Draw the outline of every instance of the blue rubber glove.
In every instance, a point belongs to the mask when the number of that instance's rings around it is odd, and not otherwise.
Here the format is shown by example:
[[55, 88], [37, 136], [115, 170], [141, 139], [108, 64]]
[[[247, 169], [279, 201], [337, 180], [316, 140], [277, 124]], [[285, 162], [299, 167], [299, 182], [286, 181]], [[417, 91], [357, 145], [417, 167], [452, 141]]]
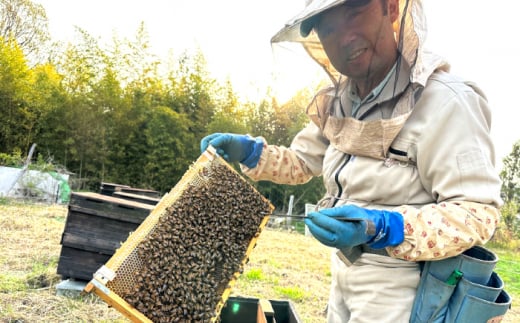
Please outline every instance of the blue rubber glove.
[[254, 138], [248, 135], [243, 135], [227, 133], [215, 133], [204, 137], [201, 141], [201, 152], [203, 152], [207, 149], [209, 145], [213, 146], [218, 154], [224, 158], [227, 162], [239, 162], [250, 168], [254, 168], [258, 163], [263, 147], [263, 141], [259, 138]]
[[[313, 236], [319, 241], [325, 245], [339, 249], [357, 246], [363, 244], [368, 244], [371, 248], [378, 249], [390, 246], [395, 246], [403, 242], [404, 238], [404, 221], [401, 213], [382, 210], [375, 210], [362, 208], [354, 205], [346, 205], [337, 207], [324, 209], [317, 212], [310, 212], [305, 222]], [[373, 223], [375, 229], [375, 233], [371, 233], [367, 232], [369, 222]], [[362, 219], [362, 221], [356, 221], [352, 222], [340, 221], [341, 218]]]

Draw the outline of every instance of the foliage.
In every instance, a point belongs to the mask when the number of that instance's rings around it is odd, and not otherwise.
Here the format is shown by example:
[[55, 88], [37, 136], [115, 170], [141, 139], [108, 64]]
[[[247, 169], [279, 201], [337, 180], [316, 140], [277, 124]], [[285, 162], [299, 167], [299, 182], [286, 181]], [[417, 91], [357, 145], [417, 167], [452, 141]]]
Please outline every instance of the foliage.
[[247, 122], [251, 111], [255, 108], [250, 105], [240, 103], [236, 94], [233, 90], [230, 82], [229, 81], [217, 92], [220, 94], [216, 99], [216, 104], [210, 121], [207, 126], [207, 133], [223, 132], [240, 133], [238, 134], [251, 133]]
[[[189, 158], [193, 152], [193, 146], [189, 144], [194, 142], [192, 133], [188, 129], [190, 124], [189, 119], [185, 114], [180, 114], [167, 107], [156, 107], [150, 113], [149, 120], [144, 131], [144, 135], [147, 140], [148, 154], [142, 157], [146, 160], [143, 174], [145, 179], [144, 186], [153, 187], [162, 191], [168, 191], [172, 185], [172, 180], [175, 182], [180, 179], [179, 174], [182, 174], [189, 166], [188, 162]], [[178, 176], [173, 179], [172, 176]]]
[[[312, 95], [306, 90], [302, 90], [296, 94], [293, 98], [283, 105], [279, 105], [276, 99], [266, 100], [259, 103], [253, 113], [252, 132], [264, 136], [269, 144], [285, 146], [289, 146], [294, 136], [309, 122], [305, 113], [306, 107]], [[290, 195], [294, 196], [293, 214], [302, 214], [305, 209], [305, 204], [309, 203], [313, 204], [320, 200], [325, 191], [321, 177], [315, 177], [308, 182], [302, 185], [282, 185], [264, 181], [256, 184], [258, 190], [272, 202], [276, 207], [278, 213], [286, 213], [289, 208]]]
[[520, 220], [518, 217], [519, 203], [515, 201], [508, 201], [502, 206], [501, 211], [501, 219], [496, 231], [491, 241], [494, 246], [511, 249], [512, 250], [520, 250]]
[[22, 157], [21, 156], [21, 152], [20, 150], [16, 150], [13, 154], [0, 153], [0, 166], [13, 167], [20, 167], [23, 165], [24, 161]]
[[27, 142], [26, 131], [31, 129], [34, 119], [34, 110], [29, 106], [26, 99], [31, 90], [30, 82], [31, 76], [31, 72], [26, 63], [24, 55], [17, 43], [13, 40], [9, 40], [4, 42], [0, 40], [0, 113], [2, 117], [0, 121], [0, 145], [4, 152], [12, 151], [16, 149], [28, 149], [29, 145]]
[[[76, 29], [77, 36], [75, 42], [53, 48], [52, 54], [48, 50], [48, 61], [44, 64], [28, 65], [20, 37], [6, 38], [0, 45], [0, 135], [0, 153], [24, 156], [33, 143], [38, 143], [34, 158], [66, 169], [73, 173], [71, 180], [72, 190], [98, 190], [101, 182], [111, 182], [167, 192], [171, 189], [200, 154], [200, 141], [205, 135], [215, 132], [248, 133], [255, 136], [264, 136], [270, 144], [289, 146], [292, 137], [307, 123], [305, 108], [311, 94], [303, 90], [287, 103], [281, 104], [267, 94], [259, 103], [241, 101], [229, 80], [221, 84], [211, 77], [207, 69], [205, 58], [199, 49], [193, 53], [185, 52], [167, 62], [163, 62], [150, 52], [149, 38], [143, 23], [136, 31], [135, 38], [122, 40], [114, 37], [111, 44], [104, 44], [80, 28]], [[294, 186], [259, 183], [254, 184], [263, 194], [271, 198], [278, 210], [287, 210], [290, 195], [295, 195], [295, 212], [302, 212], [305, 203], [315, 203], [323, 194], [323, 186], [317, 178], [304, 185]], [[20, 24], [28, 32], [41, 32], [40, 44], [43, 50], [46, 30], [45, 12], [34, 11], [34, 16], [42, 19], [34, 31], [25, 24]], [[10, 0], [2, 3], [28, 7], [30, 3], [25, 0]], [[0, 155], [2, 163], [24, 163], [6, 159], [5, 155]]]
[[520, 239], [520, 217], [519, 219], [520, 202], [514, 200], [510, 200], [505, 203], [501, 209], [502, 221], [507, 229], [513, 233], [516, 237], [516, 238]]
[[500, 174], [500, 177], [502, 181], [502, 196], [505, 202], [501, 209], [501, 220], [500, 225], [493, 239], [493, 243], [498, 245], [511, 247], [514, 245], [520, 246], [520, 171], [520, 140], [513, 145], [511, 153], [503, 159], [503, 168]]
[[[24, 166], [25, 160], [23, 159], [19, 150], [15, 150], [13, 154], [0, 153], [0, 166], [13, 167], [18, 168]], [[59, 166], [53, 164], [51, 160], [44, 160], [43, 155], [38, 155], [37, 160], [32, 162], [28, 167], [29, 169], [34, 170], [38, 170], [44, 172], [48, 172], [61, 170]]]
[[23, 51], [26, 56], [31, 58], [35, 61], [41, 60], [42, 50], [50, 38], [48, 30], [48, 22], [45, 10], [41, 4], [35, 3], [29, 0], [2, 0], [0, 3], [0, 37], [7, 39], [15, 39]]
[[511, 153], [503, 159], [503, 168], [500, 174], [500, 176], [503, 182], [502, 187], [502, 191], [505, 201], [511, 201], [515, 200], [520, 203], [520, 141], [517, 141], [513, 146]]

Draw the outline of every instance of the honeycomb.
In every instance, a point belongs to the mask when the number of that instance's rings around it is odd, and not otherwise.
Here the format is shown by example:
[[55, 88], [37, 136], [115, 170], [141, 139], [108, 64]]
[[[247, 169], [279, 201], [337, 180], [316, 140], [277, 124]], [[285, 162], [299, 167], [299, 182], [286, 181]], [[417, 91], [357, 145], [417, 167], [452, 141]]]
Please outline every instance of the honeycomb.
[[131, 309], [141, 313], [153, 322], [216, 322], [234, 283], [241, 273], [256, 240], [264, 227], [274, 207], [228, 164], [212, 150], [208, 150], [194, 163], [179, 182], [159, 203], [143, 223], [129, 237], [105, 265], [116, 274], [106, 284], [107, 288], [128, 303]]

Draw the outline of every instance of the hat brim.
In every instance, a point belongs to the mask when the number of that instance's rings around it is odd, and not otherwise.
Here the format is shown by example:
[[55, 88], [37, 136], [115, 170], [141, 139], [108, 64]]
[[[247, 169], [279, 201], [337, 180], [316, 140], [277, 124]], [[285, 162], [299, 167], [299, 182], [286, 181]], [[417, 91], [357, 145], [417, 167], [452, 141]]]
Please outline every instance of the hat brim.
[[319, 0], [311, 1], [310, 4], [305, 7], [303, 11], [288, 21], [283, 28], [272, 37], [271, 42], [292, 41], [299, 42], [304, 41], [306, 37], [308, 37], [317, 22], [319, 18], [315, 17], [324, 11], [341, 4], [348, 0]]
[[306, 37], [309, 35], [311, 31], [314, 27], [318, 19], [317, 16], [319, 15], [314, 15], [302, 21], [300, 25], [300, 34], [302, 37]]

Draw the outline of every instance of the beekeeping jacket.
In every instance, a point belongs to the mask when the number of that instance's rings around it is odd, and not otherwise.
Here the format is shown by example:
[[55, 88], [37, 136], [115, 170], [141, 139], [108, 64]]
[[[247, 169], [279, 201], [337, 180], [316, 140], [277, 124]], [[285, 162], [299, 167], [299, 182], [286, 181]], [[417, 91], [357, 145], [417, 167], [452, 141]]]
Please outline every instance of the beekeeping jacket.
[[244, 172], [253, 179], [290, 184], [306, 183], [313, 176], [323, 176], [326, 193], [327, 206], [336, 206], [350, 202], [363, 207], [398, 211], [403, 215], [405, 224], [405, 239], [400, 245], [385, 248], [391, 257], [416, 261], [438, 259], [454, 256], [475, 245], [483, 244], [490, 239], [499, 220], [500, 192], [501, 183], [494, 166], [495, 155], [490, 133], [491, 114], [485, 96], [477, 86], [449, 74], [449, 64], [442, 58], [423, 49], [426, 32], [426, 24], [421, 4], [418, 0], [401, 1], [399, 18], [395, 26], [396, 38], [400, 55], [393, 69], [379, 88], [366, 98], [358, 111], [352, 116], [353, 96], [348, 78], [338, 73], [330, 63], [316, 35], [312, 30], [306, 38], [300, 35], [300, 24], [313, 14], [345, 2], [325, 0], [311, 2], [302, 13], [293, 19], [272, 38], [273, 43], [286, 41], [299, 42], [313, 59], [325, 69], [332, 81], [331, 86], [318, 92], [306, 110], [311, 122], [294, 139], [289, 147], [272, 146], [266, 142], [258, 165], [252, 169], [242, 166]]

